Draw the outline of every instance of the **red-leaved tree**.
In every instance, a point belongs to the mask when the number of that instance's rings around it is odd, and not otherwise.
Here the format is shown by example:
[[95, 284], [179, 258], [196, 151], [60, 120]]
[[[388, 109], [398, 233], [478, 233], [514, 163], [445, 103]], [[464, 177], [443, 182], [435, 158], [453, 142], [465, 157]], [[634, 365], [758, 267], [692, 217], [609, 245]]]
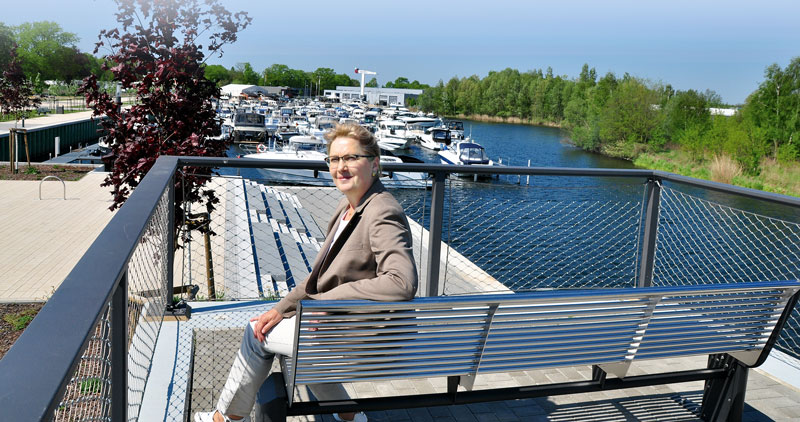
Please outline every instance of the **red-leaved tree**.
[[8, 64], [5, 69], [0, 69], [0, 110], [4, 114], [12, 114], [16, 122], [30, 109], [39, 105], [41, 100], [37, 97], [34, 97], [33, 86], [29, 79], [25, 76], [21, 67], [17, 53], [17, 47], [16, 43], [12, 43]]
[[[99, 123], [105, 128], [114, 159], [113, 166], [102, 186], [112, 186], [113, 201], [110, 210], [118, 209], [161, 155], [200, 156], [224, 156], [228, 145], [208, 138], [220, 132], [211, 100], [220, 94], [215, 84], [204, 77], [204, 62], [208, 56], [221, 55], [223, 46], [236, 41], [238, 32], [247, 27], [252, 20], [245, 12], [232, 13], [225, 9], [218, 0], [115, 0], [118, 6], [117, 20], [120, 28], [101, 31], [94, 53], [98, 53], [102, 47], [109, 49], [103, 70], [110, 70], [123, 89], [135, 91], [136, 102], [128, 108], [120, 108], [112, 96], [99, 88], [96, 75], [86, 78], [80, 90], [94, 115], [107, 117]], [[209, 168], [193, 168], [185, 170], [185, 176], [176, 177], [175, 189], [176, 219], [180, 220], [185, 209], [180, 205], [188, 202], [204, 204], [210, 212], [219, 201], [212, 190], [202, 188], [213, 170]], [[208, 43], [205, 52], [200, 42]]]

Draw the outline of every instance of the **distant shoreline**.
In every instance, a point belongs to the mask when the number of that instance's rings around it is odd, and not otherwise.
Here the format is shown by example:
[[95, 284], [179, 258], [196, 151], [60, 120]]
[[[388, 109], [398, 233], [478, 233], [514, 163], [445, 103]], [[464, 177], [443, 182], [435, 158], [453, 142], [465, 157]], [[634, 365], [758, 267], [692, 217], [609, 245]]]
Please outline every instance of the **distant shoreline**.
[[447, 118], [456, 119], [470, 120], [482, 122], [518, 124], [556, 128], [562, 128], [562, 126], [558, 123], [550, 121], [541, 121], [516, 117], [505, 117], [480, 114], [466, 115], [460, 114], [453, 116], [446, 116]]

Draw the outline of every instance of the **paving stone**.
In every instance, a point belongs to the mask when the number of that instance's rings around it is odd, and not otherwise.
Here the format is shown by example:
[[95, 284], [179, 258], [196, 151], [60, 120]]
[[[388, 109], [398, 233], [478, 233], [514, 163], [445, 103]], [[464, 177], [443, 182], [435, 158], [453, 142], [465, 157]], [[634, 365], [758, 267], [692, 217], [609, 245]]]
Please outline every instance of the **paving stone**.
[[412, 409], [408, 409], [407, 411], [410, 419], [415, 422], [434, 422], [432, 417], [426, 408], [414, 408]]
[[492, 413], [475, 413], [474, 415], [478, 422], [499, 422], [500, 420]]
[[453, 417], [449, 407], [445, 406], [440, 407], [431, 407], [427, 409], [431, 416], [436, 419], [439, 418]]
[[449, 409], [452, 415], [460, 422], [477, 422], [477, 419], [469, 409], [467, 406], [451, 406]]
[[435, 389], [428, 381], [423, 379], [424, 380], [412, 380], [412, 384], [416, 390], [421, 394], [428, 394], [435, 393]]
[[387, 418], [392, 421], [399, 421], [412, 420], [407, 410], [403, 409], [394, 409], [385, 411]]

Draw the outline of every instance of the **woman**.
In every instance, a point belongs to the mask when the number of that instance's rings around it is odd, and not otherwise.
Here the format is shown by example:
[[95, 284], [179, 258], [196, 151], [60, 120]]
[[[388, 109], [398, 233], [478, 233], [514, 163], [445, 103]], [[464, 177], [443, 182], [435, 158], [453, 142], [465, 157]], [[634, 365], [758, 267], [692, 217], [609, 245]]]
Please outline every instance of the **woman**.
[[[364, 299], [380, 301], [412, 300], [417, 290], [417, 273], [412, 254], [412, 241], [408, 222], [401, 206], [378, 180], [380, 173], [380, 149], [374, 136], [359, 124], [344, 124], [336, 127], [325, 136], [328, 141], [328, 164], [335, 186], [345, 195], [328, 225], [328, 235], [314, 263], [311, 274], [270, 310], [252, 319], [246, 328], [242, 344], [214, 412], [196, 413], [195, 422], [239, 420], [249, 414], [253, 407], [257, 391], [269, 374], [274, 354], [291, 355], [293, 351], [294, 315], [298, 301], [308, 299], [326, 300], [347, 299]], [[319, 400], [341, 400], [349, 398], [341, 384], [318, 384], [310, 388]], [[333, 416], [338, 420], [367, 421], [366, 415], [361, 412]]]

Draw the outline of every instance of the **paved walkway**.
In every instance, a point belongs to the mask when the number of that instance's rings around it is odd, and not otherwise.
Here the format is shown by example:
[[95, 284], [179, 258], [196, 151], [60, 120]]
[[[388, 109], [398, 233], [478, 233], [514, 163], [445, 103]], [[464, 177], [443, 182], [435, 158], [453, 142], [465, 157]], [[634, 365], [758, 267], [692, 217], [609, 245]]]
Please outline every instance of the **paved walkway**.
[[40, 181], [0, 181], [0, 302], [28, 301], [39, 301], [47, 299], [63, 280], [110, 220], [114, 213], [110, 212], [111, 197], [107, 189], [99, 186], [105, 177], [104, 173], [90, 172], [79, 181], [66, 182], [66, 201], [59, 181], [47, 181], [42, 184], [42, 200], [38, 200]]
[[[87, 119], [91, 117], [93, 112], [91, 111], [82, 111], [84, 112], [79, 112], [64, 114], [49, 114], [44, 116], [28, 119], [25, 120], [25, 128], [29, 129], [46, 126]], [[12, 121], [0, 122], [0, 135], [4, 135], [8, 133], [10, 128], [22, 128], [22, 124], [21, 121], [16, 122]]]

